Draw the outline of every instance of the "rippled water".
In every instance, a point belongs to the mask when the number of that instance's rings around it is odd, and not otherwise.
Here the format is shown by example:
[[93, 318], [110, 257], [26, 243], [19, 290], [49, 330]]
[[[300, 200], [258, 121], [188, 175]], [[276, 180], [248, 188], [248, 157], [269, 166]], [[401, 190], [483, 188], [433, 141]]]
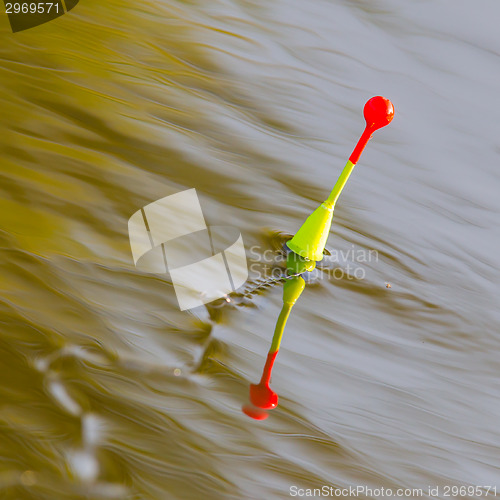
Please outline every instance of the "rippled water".
[[[1, 25], [0, 123], [2, 160], [0, 174], [1, 312], [0, 495], [1, 499], [236, 499], [289, 498], [289, 487], [350, 486], [425, 488], [431, 485], [500, 485], [499, 378], [499, 191], [498, 90], [500, 45], [497, 2], [330, 0], [258, 2], [246, 0], [176, 1], [82, 0], [72, 13], [32, 30], [11, 34], [5, 14]], [[253, 266], [245, 295], [180, 313], [169, 275], [149, 274], [133, 267], [127, 230], [128, 217], [145, 205], [169, 194], [193, 187], [197, 189], [208, 224], [227, 224], [240, 228]], [[293, 311], [273, 373], [272, 386], [281, 402], [265, 421], [254, 421], [241, 412], [250, 384], [259, 379], [281, 304], [281, 285], [261, 286], [260, 271], [271, 277], [276, 263], [255, 262], [269, 250], [279, 248], [330, 190], [362, 130], [362, 103], [377, 93], [391, 98], [397, 111], [392, 125], [374, 135], [338, 203], [328, 246], [330, 253], [376, 250], [379, 259], [360, 263], [365, 279], [327, 278], [321, 272], [307, 287]]]

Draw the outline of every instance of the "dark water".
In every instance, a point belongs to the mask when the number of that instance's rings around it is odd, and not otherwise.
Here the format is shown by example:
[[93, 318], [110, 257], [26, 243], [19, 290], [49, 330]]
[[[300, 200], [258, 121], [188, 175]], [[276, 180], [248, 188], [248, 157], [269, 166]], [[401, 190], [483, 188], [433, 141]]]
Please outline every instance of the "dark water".
[[[500, 272], [498, 267], [500, 196], [498, 94], [500, 44], [497, 2], [316, 0], [306, 2], [82, 0], [72, 13], [32, 30], [11, 34], [5, 14], [1, 16], [0, 137], [1, 155], [0, 186], [1, 304], [0, 499], [238, 499], [289, 498], [290, 487], [350, 486], [421, 488], [450, 485], [500, 486], [499, 321]], [[188, 188], [197, 188], [208, 224], [229, 224], [241, 230], [252, 266], [246, 295], [181, 313], [168, 275], [149, 274], [133, 267], [127, 229], [127, 218], [149, 202]], [[272, 384], [281, 401], [266, 421], [256, 422], [242, 413], [250, 383], [259, 379], [281, 304], [281, 285], [261, 287], [260, 271], [270, 278], [274, 264], [256, 261], [280, 246], [329, 192], [363, 128], [362, 103], [375, 94], [391, 98], [397, 111], [393, 123], [372, 139], [338, 203], [328, 246], [331, 254], [376, 252], [377, 259], [354, 263], [363, 270], [363, 279], [319, 275], [309, 284], [294, 309], [274, 368]]]

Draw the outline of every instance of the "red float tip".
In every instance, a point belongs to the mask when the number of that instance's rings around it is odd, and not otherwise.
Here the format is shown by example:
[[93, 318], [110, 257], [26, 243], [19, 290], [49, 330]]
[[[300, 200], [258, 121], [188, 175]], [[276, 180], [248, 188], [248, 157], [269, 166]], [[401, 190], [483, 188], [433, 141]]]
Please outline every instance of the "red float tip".
[[391, 101], [381, 96], [375, 96], [367, 101], [364, 107], [364, 115], [367, 127], [370, 128], [372, 132], [381, 128], [389, 124], [392, 120], [394, 116], [394, 107]]
[[394, 114], [394, 107], [391, 101], [381, 96], [375, 96], [367, 101], [364, 107], [364, 115], [366, 122], [366, 126], [364, 131], [351, 155], [349, 159], [353, 164], [357, 163], [362, 152], [373, 133], [375, 131], [387, 125], [392, 121]]
[[250, 384], [250, 400], [254, 406], [263, 409], [274, 409], [278, 404], [278, 395], [265, 383], [258, 384]]

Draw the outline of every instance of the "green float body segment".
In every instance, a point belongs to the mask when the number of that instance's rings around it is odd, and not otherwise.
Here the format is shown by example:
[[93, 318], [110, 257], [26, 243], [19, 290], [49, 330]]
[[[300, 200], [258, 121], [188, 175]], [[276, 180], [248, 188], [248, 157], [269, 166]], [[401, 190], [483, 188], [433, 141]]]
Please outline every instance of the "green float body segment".
[[333, 211], [334, 206], [352, 171], [355, 165], [350, 159], [348, 161], [334, 187], [326, 201], [324, 202], [327, 206], [331, 206]]
[[320, 261], [323, 257], [323, 252], [329, 233], [331, 225], [333, 213], [333, 208], [323, 203], [310, 215], [292, 239], [286, 243], [288, 248], [302, 257], [315, 261]]
[[299, 276], [296, 276], [287, 280], [284, 285], [283, 296], [283, 306], [277, 321], [269, 353], [273, 353], [278, 351], [287, 321], [293, 306], [303, 291], [305, 286], [305, 282], [303, 278]]
[[286, 267], [287, 265], [287, 274], [290, 276], [299, 275], [304, 273], [309, 272], [314, 270], [316, 266], [316, 261], [306, 259], [292, 251], [288, 253]]
[[311, 214], [300, 228], [296, 234], [287, 244], [288, 248], [302, 257], [314, 261], [321, 261], [323, 258], [323, 252], [327, 241], [331, 226], [333, 213], [335, 204], [353, 169], [355, 164], [349, 160], [343, 170], [338, 180], [328, 198]]

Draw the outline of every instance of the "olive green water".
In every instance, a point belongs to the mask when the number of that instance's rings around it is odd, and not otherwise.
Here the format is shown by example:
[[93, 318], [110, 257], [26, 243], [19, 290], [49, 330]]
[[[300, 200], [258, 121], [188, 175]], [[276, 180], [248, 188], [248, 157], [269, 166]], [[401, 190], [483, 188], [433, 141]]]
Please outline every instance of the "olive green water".
[[[0, 292], [0, 499], [289, 499], [290, 487], [350, 486], [422, 488], [439, 485], [495, 485], [500, 489], [499, 274], [499, 72], [498, 3], [488, 0], [460, 5], [453, 1], [327, 0], [254, 2], [245, 0], [177, 1], [82, 0], [72, 12], [46, 25], [12, 35], [5, 13], [0, 16], [0, 151]], [[127, 230], [128, 218], [146, 204], [173, 193], [196, 187], [208, 223], [232, 225], [242, 232], [251, 268], [245, 295], [187, 312], [180, 312], [169, 275], [147, 274], [133, 266]], [[259, 379], [281, 304], [281, 286], [259, 287], [265, 252], [280, 247], [331, 189], [364, 126], [360, 110], [368, 97], [379, 94], [391, 98], [397, 111], [393, 124], [377, 133], [363, 155], [336, 207], [329, 251], [376, 252], [378, 259], [356, 263], [364, 279], [316, 276], [295, 306], [273, 372], [272, 386], [281, 402], [265, 421], [256, 422], [242, 413], [250, 383]]]

